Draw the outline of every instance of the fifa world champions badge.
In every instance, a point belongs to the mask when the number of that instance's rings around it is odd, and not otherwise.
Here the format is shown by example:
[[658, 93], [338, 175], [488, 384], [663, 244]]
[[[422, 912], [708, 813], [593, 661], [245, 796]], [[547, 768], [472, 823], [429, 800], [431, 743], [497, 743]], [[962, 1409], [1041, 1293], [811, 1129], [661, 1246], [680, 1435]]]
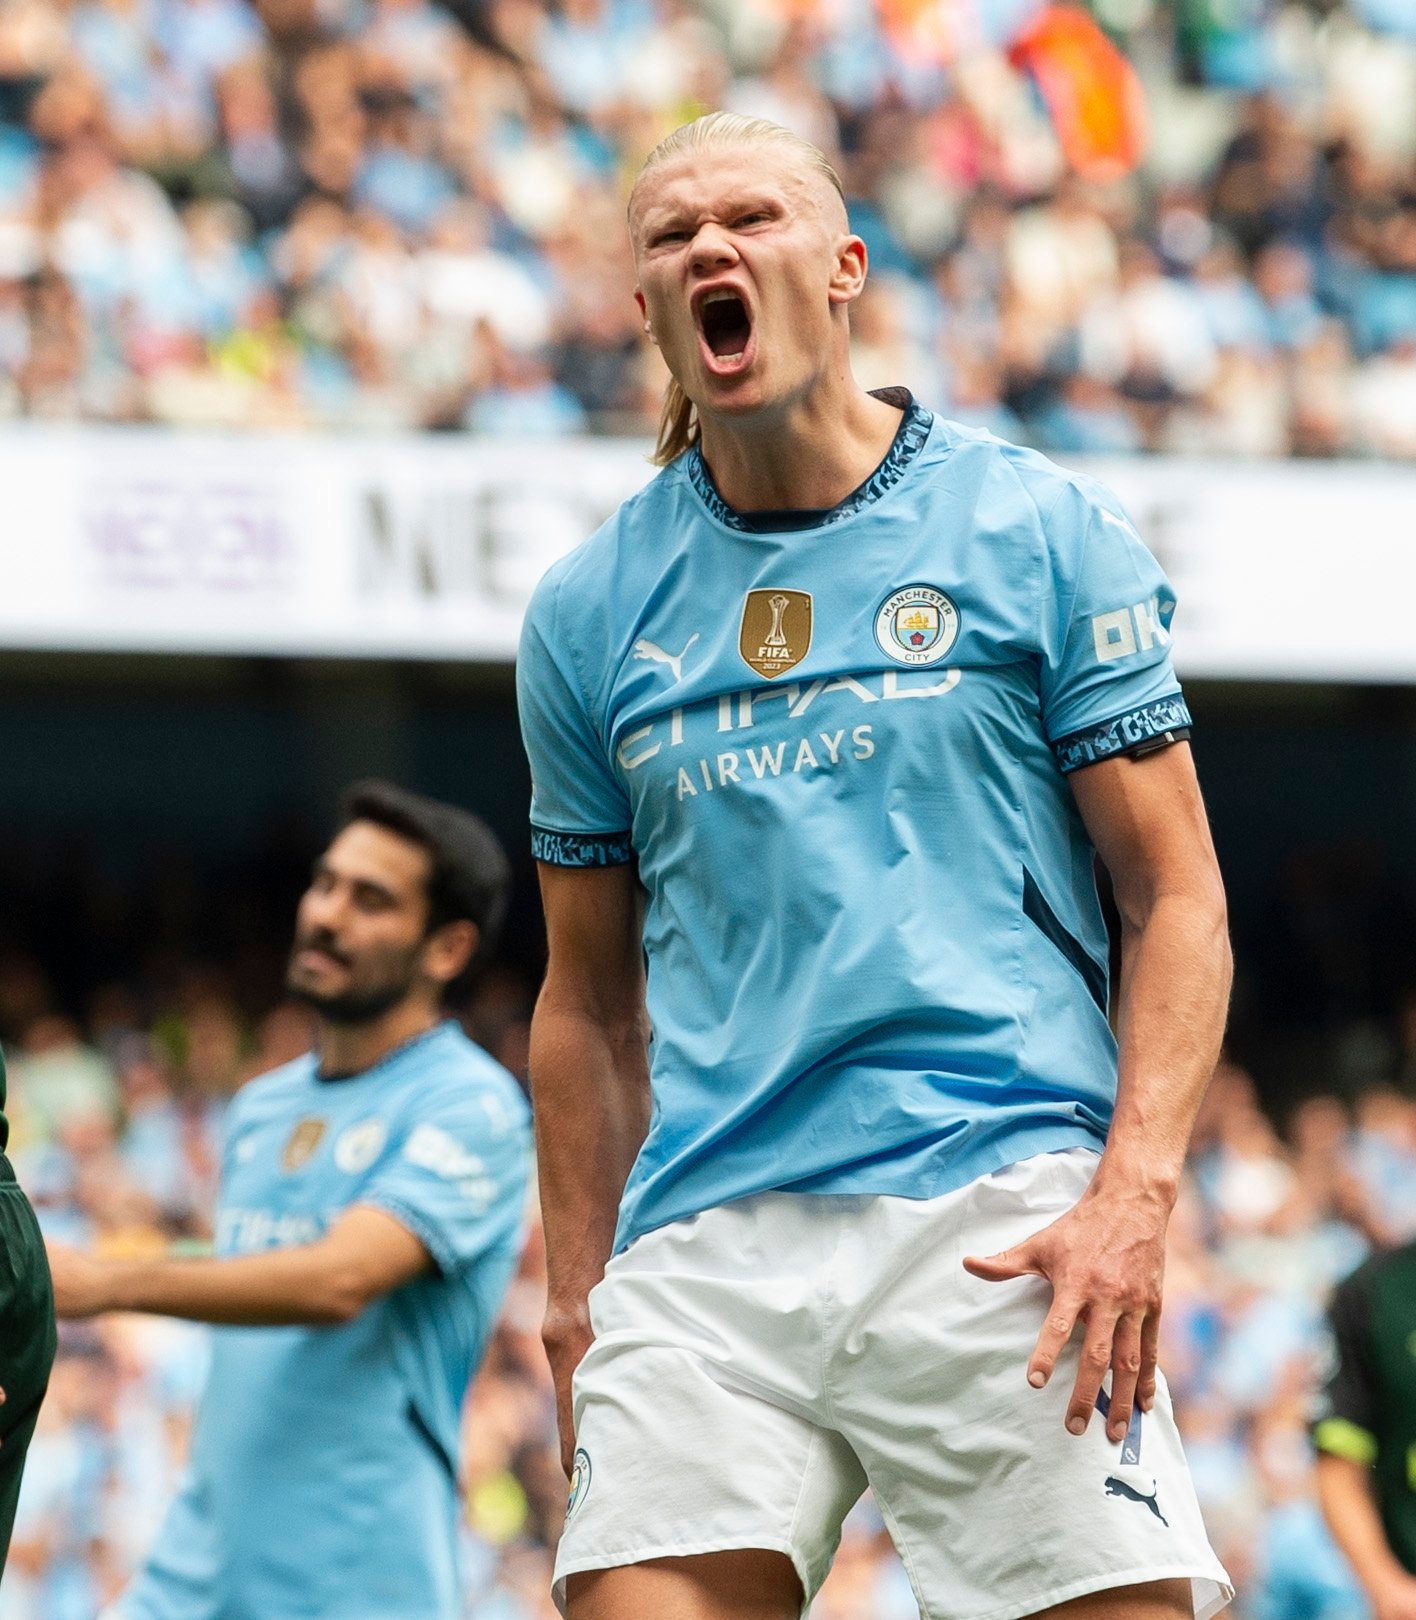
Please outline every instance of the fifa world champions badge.
[[739, 650], [744, 661], [758, 674], [770, 680], [791, 670], [806, 656], [812, 641], [813, 600], [810, 593], [792, 589], [755, 588], [746, 593], [740, 627]]
[[874, 628], [877, 644], [886, 655], [897, 663], [913, 666], [929, 666], [941, 662], [953, 647], [958, 636], [960, 619], [958, 609], [947, 595], [931, 586], [919, 584], [905, 587], [888, 596], [877, 611]]

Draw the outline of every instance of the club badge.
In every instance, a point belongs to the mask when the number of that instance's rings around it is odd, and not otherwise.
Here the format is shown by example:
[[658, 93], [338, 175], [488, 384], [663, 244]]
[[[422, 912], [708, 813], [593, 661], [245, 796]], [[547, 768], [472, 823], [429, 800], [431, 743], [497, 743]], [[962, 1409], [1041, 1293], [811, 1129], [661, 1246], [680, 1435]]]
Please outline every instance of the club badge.
[[583, 1500], [590, 1486], [592, 1470], [588, 1452], [583, 1448], [578, 1448], [574, 1455], [566, 1514], [567, 1521]]
[[370, 1117], [344, 1130], [336, 1140], [333, 1153], [334, 1161], [338, 1169], [347, 1174], [356, 1174], [366, 1169], [374, 1162], [387, 1140], [387, 1126], [381, 1118]]
[[874, 630], [878, 646], [892, 661], [909, 666], [929, 666], [941, 662], [953, 647], [959, 632], [959, 612], [947, 595], [931, 586], [916, 584], [896, 591], [882, 603], [876, 615]]

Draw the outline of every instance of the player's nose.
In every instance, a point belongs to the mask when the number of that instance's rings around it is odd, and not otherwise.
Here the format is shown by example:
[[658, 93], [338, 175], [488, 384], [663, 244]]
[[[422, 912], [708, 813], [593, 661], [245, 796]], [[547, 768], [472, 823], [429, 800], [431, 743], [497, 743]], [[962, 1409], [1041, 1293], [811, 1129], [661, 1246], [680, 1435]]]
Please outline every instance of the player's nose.
[[713, 222], [705, 222], [699, 229], [691, 245], [690, 261], [694, 270], [703, 273], [738, 262], [738, 254], [730, 235], [720, 226]]
[[347, 911], [347, 897], [343, 896], [337, 886], [324, 890], [310, 890], [302, 903], [300, 920], [305, 930], [318, 929], [331, 936], [337, 933]]

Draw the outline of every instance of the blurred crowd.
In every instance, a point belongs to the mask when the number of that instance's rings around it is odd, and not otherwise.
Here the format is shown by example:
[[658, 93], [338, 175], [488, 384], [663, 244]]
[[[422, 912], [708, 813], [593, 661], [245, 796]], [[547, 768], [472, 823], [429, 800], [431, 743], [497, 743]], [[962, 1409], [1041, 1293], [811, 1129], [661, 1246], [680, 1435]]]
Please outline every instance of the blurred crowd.
[[1416, 456], [1416, 8], [1402, 0], [1092, 0], [1089, 13], [1035, 0], [359, 0], [0, 0], [0, 415], [256, 427], [432, 428], [527, 436], [651, 429], [665, 378], [638, 328], [623, 211], [629, 180], [653, 143], [677, 123], [715, 106], [768, 116], [814, 139], [838, 161], [876, 273], [854, 317], [859, 374], [871, 386], [902, 382], [951, 415], [1053, 450]]
[[[1316, 1508], [1305, 1417], [1321, 1358], [1323, 1310], [1330, 1288], [1371, 1250], [1416, 1236], [1416, 990], [1403, 1002], [1384, 1074], [1371, 1075], [1348, 1095], [1309, 1095], [1276, 1124], [1260, 1105], [1251, 1076], [1227, 1058], [1217, 1071], [1196, 1129], [1185, 1187], [1171, 1229], [1163, 1356], [1198, 1491], [1216, 1546], [1240, 1590], [1235, 1620], [1368, 1620], [1368, 1611]], [[95, 990], [80, 1022], [56, 1011], [40, 969], [11, 954], [0, 971], [0, 1025], [10, 1057], [14, 1160], [50, 1234], [118, 1253], [208, 1241], [224, 1103], [243, 1080], [304, 1050], [309, 1032], [305, 1013], [285, 1005], [251, 1021], [219, 974], [193, 974], [154, 1002], [121, 985]], [[204, 1329], [158, 1319], [116, 1318], [63, 1326], [59, 1361], [28, 1464], [11, 1558], [0, 1599], [0, 1620], [94, 1620], [144, 1555], [177, 1482], [204, 1363]], [[485, 1364], [467, 1402], [465, 1426], [465, 1555], [467, 1620], [550, 1620], [550, 1554], [564, 1513], [565, 1485], [556, 1456], [553, 1398], [538, 1335], [544, 1298], [544, 1255], [538, 1223]], [[812, 1612], [817, 1620], [917, 1620], [906, 1577], [868, 1498], [853, 1512], [835, 1571]], [[524, 1078], [531, 984], [504, 968], [485, 979], [465, 1018], [472, 1035]]]

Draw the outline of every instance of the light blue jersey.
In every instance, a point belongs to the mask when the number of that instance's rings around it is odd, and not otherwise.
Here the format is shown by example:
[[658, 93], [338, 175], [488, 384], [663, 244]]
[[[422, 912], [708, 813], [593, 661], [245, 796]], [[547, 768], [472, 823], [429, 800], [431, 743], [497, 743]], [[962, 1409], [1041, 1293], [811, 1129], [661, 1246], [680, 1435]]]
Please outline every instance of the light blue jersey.
[[893, 448], [869, 481], [829, 513], [739, 515], [722, 502], [696, 449], [679, 458], [541, 582], [528, 614], [519, 661], [519, 703], [533, 778], [533, 845], [539, 860], [576, 867], [635, 861], [645, 889], [653, 1119], [623, 1198], [617, 1241], [762, 1189], [936, 1197], [1026, 1155], [1103, 1142], [1113, 1108], [1118, 1062], [1106, 1015], [1108, 943], [1094, 882], [1093, 854], [1065, 775], [1094, 761], [1186, 736], [1190, 720], [1169, 657], [1172, 589], [1107, 491], [1031, 452], [930, 416], [901, 391], [888, 392], [906, 410]]
[[123, 1620], [448, 1620], [462, 1613], [457, 1566], [459, 1415], [464, 1392], [482, 1355], [519, 1252], [529, 1164], [527, 1109], [515, 1081], [450, 1023], [444, 1023], [356, 1077], [323, 1080], [309, 1056], [252, 1082], [238, 1094], [229, 1113], [216, 1236], [220, 1255], [238, 1255], [314, 1241], [352, 1204], [386, 1210], [425, 1243], [437, 1270], [375, 1301], [347, 1326], [214, 1329], [211, 1370], [198, 1415], [189, 1472], [145, 1568], [119, 1606]]

